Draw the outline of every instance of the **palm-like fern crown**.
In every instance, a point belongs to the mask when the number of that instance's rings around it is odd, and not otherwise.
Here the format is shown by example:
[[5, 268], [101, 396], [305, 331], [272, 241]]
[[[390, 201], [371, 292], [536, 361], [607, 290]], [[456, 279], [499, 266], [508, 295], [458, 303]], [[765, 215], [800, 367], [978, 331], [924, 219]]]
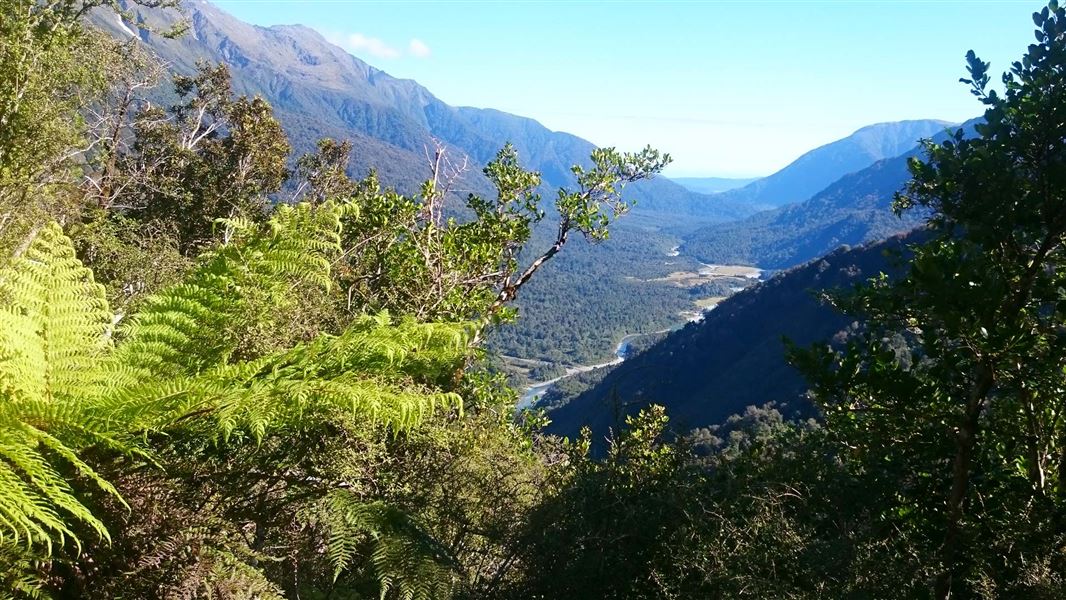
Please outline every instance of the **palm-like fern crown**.
[[103, 446], [129, 453], [142, 451], [135, 445], [139, 433], [173, 427], [176, 422], [223, 441], [237, 432], [259, 438], [271, 431], [339, 410], [352, 411], [398, 429], [413, 427], [440, 405], [461, 407], [458, 396], [436, 392], [416, 381], [432, 381], [456, 366], [466, 351], [467, 330], [460, 325], [395, 322], [387, 315], [361, 318], [340, 336], [323, 336], [291, 349], [252, 360], [232, 360], [237, 344], [236, 328], [262, 317], [263, 299], [273, 303], [295, 302], [294, 291], [307, 282], [328, 285], [330, 261], [339, 253], [341, 207], [330, 205], [280, 207], [265, 232], [243, 222], [226, 222], [226, 243], [207, 256], [187, 280], [156, 295], [115, 332], [116, 319], [107, 307], [104, 292], [81, 263], [58, 225], [45, 226], [26, 252], [0, 270], [0, 524], [0, 538], [47, 545], [73, 538], [70, 522], [81, 521], [106, 538], [105, 526], [78, 501], [71, 486], [58, 471], [64, 464], [109, 493], [118, 493], [79, 458], [78, 451], [90, 446]]

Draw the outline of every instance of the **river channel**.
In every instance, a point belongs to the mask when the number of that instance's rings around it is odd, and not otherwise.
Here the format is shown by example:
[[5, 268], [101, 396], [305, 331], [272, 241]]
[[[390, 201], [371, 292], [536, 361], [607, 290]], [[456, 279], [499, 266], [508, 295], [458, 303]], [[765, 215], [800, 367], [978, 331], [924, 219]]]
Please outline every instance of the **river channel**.
[[[516, 408], [520, 411], [532, 407], [557, 381], [582, 373], [618, 364], [624, 361], [632, 340], [642, 336], [668, 332], [682, 328], [686, 323], [680, 323], [673, 327], [659, 331], [648, 333], [629, 334], [623, 337], [616, 347], [613, 359], [602, 363], [567, 368], [564, 375], [545, 381], [536, 383], [526, 389], [521, 396]], [[760, 269], [744, 266], [701, 264], [696, 272], [677, 272], [653, 281], [664, 281], [685, 287], [721, 277], [741, 278], [753, 281], [761, 279], [767, 273]], [[715, 306], [704, 306], [691, 320], [698, 320], [704, 312]], [[674, 246], [666, 255], [672, 257], [679, 255], [679, 247]], [[735, 293], [743, 287], [735, 287], [730, 290]]]
[[609, 361], [597, 364], [569, 367], [564, 375], [542, 382], [537, 383], [526, 389], [520, 398], [516, 410], [523, 410], [529, 408], [542, 397], [553, 384], [563, 379], [582, 373], [618, 364], [624, 361], [632, 340], [639, 337], [672, 331], [680, 326], [655, 332], [631, 334], [624, 336], [618, 344], [614, 352], [615, 358]]

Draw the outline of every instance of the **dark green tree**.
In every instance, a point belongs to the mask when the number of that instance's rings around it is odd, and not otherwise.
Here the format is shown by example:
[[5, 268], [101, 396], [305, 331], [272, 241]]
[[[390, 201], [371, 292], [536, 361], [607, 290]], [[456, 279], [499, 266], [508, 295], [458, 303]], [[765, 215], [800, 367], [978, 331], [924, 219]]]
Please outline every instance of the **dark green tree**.
[[528, 565], [525, 577], [507, 597], [544, 598], [665, 598], [658, 576], [665, 572], [671, 559], [671, 541], [699, 518], [697, 498], [704, 484], [698, 469], [686, 462], [685, 452], [665, 440], [667, 420], [663, 407], [655, 406], [634, 417], [627, 418], [626, 429], [611, 443], [605, 460], [596, 460], [588, 456], [590, 440], [587, 436], [567, 446], [566, 468], [556, 471], [560, 492], [536, 509], [525, 537], [517, 542], [517, 550]]
[[357, 193], [359, 186], [348, 175], [352, 145], [349, 141], [338, 142], [326, 137], [317, 143], [317, 152], [303, 155], [297, 160], [294, 174], [296, 189], [294, 196], [298, 199], [316, 204], [321, 203], [328, 199], [348, 198]]
[[[465, 167], [452, 165], [442, 147], [435, 153], [430, 177], [416, 196], [406, 196], [391, 189], [382, 189], [374, 173], [357, 184], [332, 183], [328, 186], [347, 188], [360, 214], [346, 229], [345, 258], [338, 267], [338, 279], [348, 298], [346, 310], [383, 309], [414, 315], [421, 319], [474, 319], [487, 324], [512, 317], [507, 307], [543, 264], [557, 254], [576, 231], [595, 243], [608, 237], [609, 222], [628, 211], [629, 204], [622, 196], [624, 185], [655, 176], [671, 161], [669, 156], [649, 148], [637, 153], [622, 153], [610, 148], [594, 150], [588, 168], [573, 166], [577, 186], [558, 190], [554, 208], [558, 216], [553, 242], [544, 251], [528, 247], [534, 228], [546, 217], [537, 188], [541, 185], [540, 174], [522, 169], [516, 149], [507, 144], [483, 170], [497, 190], [495, 199], [472, 194], [466, 197], [463, 215], [450, 206], [454, 183]], [[325, 144], [317, 157], [303, 158], [302, 169], [314, 174], [328, 174], [330, 144]], [[522, 259], [531, 254], [534, 258], [523, 264]]]
[[174, 76], [174, 87], [180, 101], [168, 109], [152, 105], [138, 113], [133, 124], [134, 142], [129, 152], [118, 158], [120, 166], [114, 195], [107, 199], [108, 206], [140, 221], [157, 223], [174, 228], [179, 248], [184, 255], [195, 255], [214, 238], [215, 219], [237, 217], [261, 221], [266, 219], [270, 195], [280, 190], [288, 177], [287, 162], [290, 151], [289, 143], [269, 104], [261, 98], [233, 97], [229, 72], [227, 66], [201, 64], [195, 76]]
[[912, 179], [896, 200], [897, 211], [920, 208], [931, 212], [930, 241], [914, 248], [907, 275], [894, 282], [883, 277], [838, 302], [844, 309], [866, 317], [866, 329], [840, 353], [818, 349], [796, 357], [808, 373], [833, 434], [856, 472], [888, 485], [870, 497], [881, 505], [881, 518], [911, 543], [896, 559], [908, 553], [919, 566], [903, 584], [910, 594], [932, 593], [938, 598], [987, 594], [1054, 595], [1063, 588], [1066, 562], [1061, 550], [1066, 534], [1066, 377], [1066, 145], [1066, 11], [1054, 1], [1034, 16], [1037, 42], [1002, 76], [1003, 94], [990, 89], [989, 65], [969, 52], [966, 83], [987, 109], [973, 139], [960, 131], [943, 143], [925, 142], [925, 158], [911, 160]]

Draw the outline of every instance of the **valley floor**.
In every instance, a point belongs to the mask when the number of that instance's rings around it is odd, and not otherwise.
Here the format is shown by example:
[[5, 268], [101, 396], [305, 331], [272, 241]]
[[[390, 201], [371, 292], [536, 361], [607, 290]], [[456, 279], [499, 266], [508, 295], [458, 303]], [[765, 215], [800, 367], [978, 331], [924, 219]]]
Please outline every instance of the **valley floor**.
[[[530, 409], [556, 383], [566, 378], [619, 364], [631, 354], [633, 342], [641, 338], [667, 333], [682, 327], [686, 323], [702, 319], [704, 313], [714, 309], [718, 303], [735, 293], [760, 280], [764, 273], [761, 269], [738, 265], [719, 265], [701, 264], [696, 270], [674, 271], [665, 276], [640, 280], [633, 276], [625, 276], [628, 280], [648, 285], [683, 288], [698, 293], [692, 303], [693, 309], [678, 312], [674, 323], [669, 327], [646, 333], [625, 333], [613, 348], [613, 356], [608, 359], [586, 364], [563, 364], [539, 359], [505, 355], [499, 355], [508, 371], [524, 379], [527, 383], [517, 405], [518, 410]], [[698, 292], [708, 285], [717, 290], [718, 295], [701, 296]], [[675, 246], [666, 255], [674, 258], [680, 254]], [[548, 373], [551, 377], [540, 381], [536, 381], [537, 374]]]

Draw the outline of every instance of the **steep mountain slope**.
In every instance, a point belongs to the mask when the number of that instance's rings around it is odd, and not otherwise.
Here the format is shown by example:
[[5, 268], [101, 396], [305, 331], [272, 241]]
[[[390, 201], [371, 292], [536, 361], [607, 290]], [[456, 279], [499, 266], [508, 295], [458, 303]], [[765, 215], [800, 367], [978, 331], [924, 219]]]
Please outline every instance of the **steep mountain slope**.
[[[822, 255], [841, 245], [855, 245], [881, 239], [913, 228], [921, 219], [921, 215], [911, 212], [898, 219], [890, 210], [894, 194], [902, 189], [909, 177], [907, 161], [921, 152], [917, 146], [911, 146], [906, 153], [876, 163], [860, 171], [846, 175], [804, 202], [762, 212], [740, 221], [706, 226], [689, 234], [683, 247], [684, 252], [704, 262], [726, 264], [750, 264], [769, 269], [787, 268]], [[973, 125], [979, 120], [973, 119], [959, 126], [966, 135], [973, 135]], [[941, 142], [949, 134], [942, 132], [931, 138]]]
[[914, 215], [898, 218], [889, 210], [893, 195], [908, 178], [905, 156], [879, 162], [859, 172], [847, 175], [807, 201], [760, 213], [740, 221], [704, 227], [687, 236], [683, 246], [685, 253], [711, 264], [749, 264], [769, 269], [786, 268], [824, 254], [841, 245], [853, 245], [884, 238], [913, 227], [918, 221]]
[[[298, 151], [308, 151], [321, 136], [354, 141], [353, 171], [360, 174], [372, 167], [377, 168], [384, 182], [409, 190], [427, 175], [426, 147], [436, 139], [473, 161], [465, 187], [488, 192], [479, 170], [508, 140], [516, 146], [527, 167], [541, 171], [548, 187], [571, 184], [570, 165], [585, 163], [594, 144], [572, 135], [549, 130], [533, 120], [493, 110], [451, 107], [413, 80], [397, 79], [349, 54], [308, 27], [296, 25], [260, 27], [242, 22], [210, 3], [187, 1], [182, 4], [191, 30], [174, 40], [136, 28], [139, 21], [165, 27], [178, 19], [177, 14], [165, 14], [130, 6], [136, 22], [123, 24], [110, 13], [98, 13], [94, 22], [119, 37], [137, 35], [178, 72], [191, 72], [200, 60], [229, 64], [237, 93], [261, 95], [271, 103]], [[736, 218], [753, 212], [742, 205], [692, 192], [666, 179], [661, 178], [633, 186], [630, 193], [644, 211], [693, 215], [712, 221]]]
[[[299, 153], [310, 150], [321, 136], [354, 141], [353, 175], [361, 176], [373, 166], [384, 182], [410, 194], [428, 174], [426, 148], [435, 138], [447, 144], [453, 158], [467, 154], [472, 164], [458, 189], [492, 195], [491, 185], [481, 174], [481, 167], [508, 140], [516, 145], [526, 166], [541, 171], [546, 181], [545, 205], [551, 206], [551, 188], [572, 183], [571, 164], [586, 162], [594, 144], [575, 136], [551, 131], [533, 120], [494, 110], [450, 107], [415, 82], [393, 78], [333, 45], [313, 30], [300, 26], [256, 27], [240, 21], [207, 2], [188, 2], [184, 6], [190, 28], [185, 35], [172, 40], [141, 30], [136, 23], [141, 18], [162, 29], [176, 21], [176, 15], [135, 11], [133, 22], [122, 23], [110, 11], [94, 14], [94, 23], [121, 38], [135, 37], [169, 62], [173, 71], [194, 72], [198, 60], [225, 62], [229, 66], [237, 93], [266, 97]], [[667, 253], [680, 242], [675, 233], [752, 212], [734, 211], [714, 197], [695, 194], [664, 178], [627, 187], [627, 198], [637, 202], [637, 209], [616, 223], [610, 241], [593, 247], [579, 236], [526, 287], [516, 303], [523, 317], [488, 339], [489, 348], [528, 358], [547, 356], [570, 364], [611, 354], [616, 339], [628, 333], [660, 329], [676, 322], [678, 312], [692, 307], [685, 291], [668, 285], [633, 283], [665, 274], [662, 269], [685, 268], [682, 257], [668, 258]], [[555, 231], [550, 216], [534, 233], [530, 253], [543, 252], [554, 240]]]
[[653, 403], [666, 406], [674, 424], [682, 430], [715, 424], [749, 406], [774, 401], [783, 403], [801, 412], [810, 409], [803, 397], [805, 385], [799, 374], [785, 362], [784, 337], [801, 346], [832, 338], [847, 329], [851, 320], [817, 299], [817, 290], [845, 288], [883, 271], [893, 272], [898, 261], [888, 258], [919, 238], [920, 232], [855, 249], [843, 249], [776, 276], [722, 302], [700, 322], [690, 324], [610, 371], [598, 384], [549, 413], [551, 433], [575, 436], [582, 426], [589, 425], [598, 441], [626, 417]]
[[869, 125], [847, 137], [809, 151], [778, 172], [754, 182], [742, 188], [725, 192], [719, 196], [724, 201], [744, 204], [760, 210], [803, 201], [845, 175], [865, 168], [880, 160], [898, 156], [913, 148], [919, 140], [943, 132], [951, 123], [937, 120], [915, 120]]

